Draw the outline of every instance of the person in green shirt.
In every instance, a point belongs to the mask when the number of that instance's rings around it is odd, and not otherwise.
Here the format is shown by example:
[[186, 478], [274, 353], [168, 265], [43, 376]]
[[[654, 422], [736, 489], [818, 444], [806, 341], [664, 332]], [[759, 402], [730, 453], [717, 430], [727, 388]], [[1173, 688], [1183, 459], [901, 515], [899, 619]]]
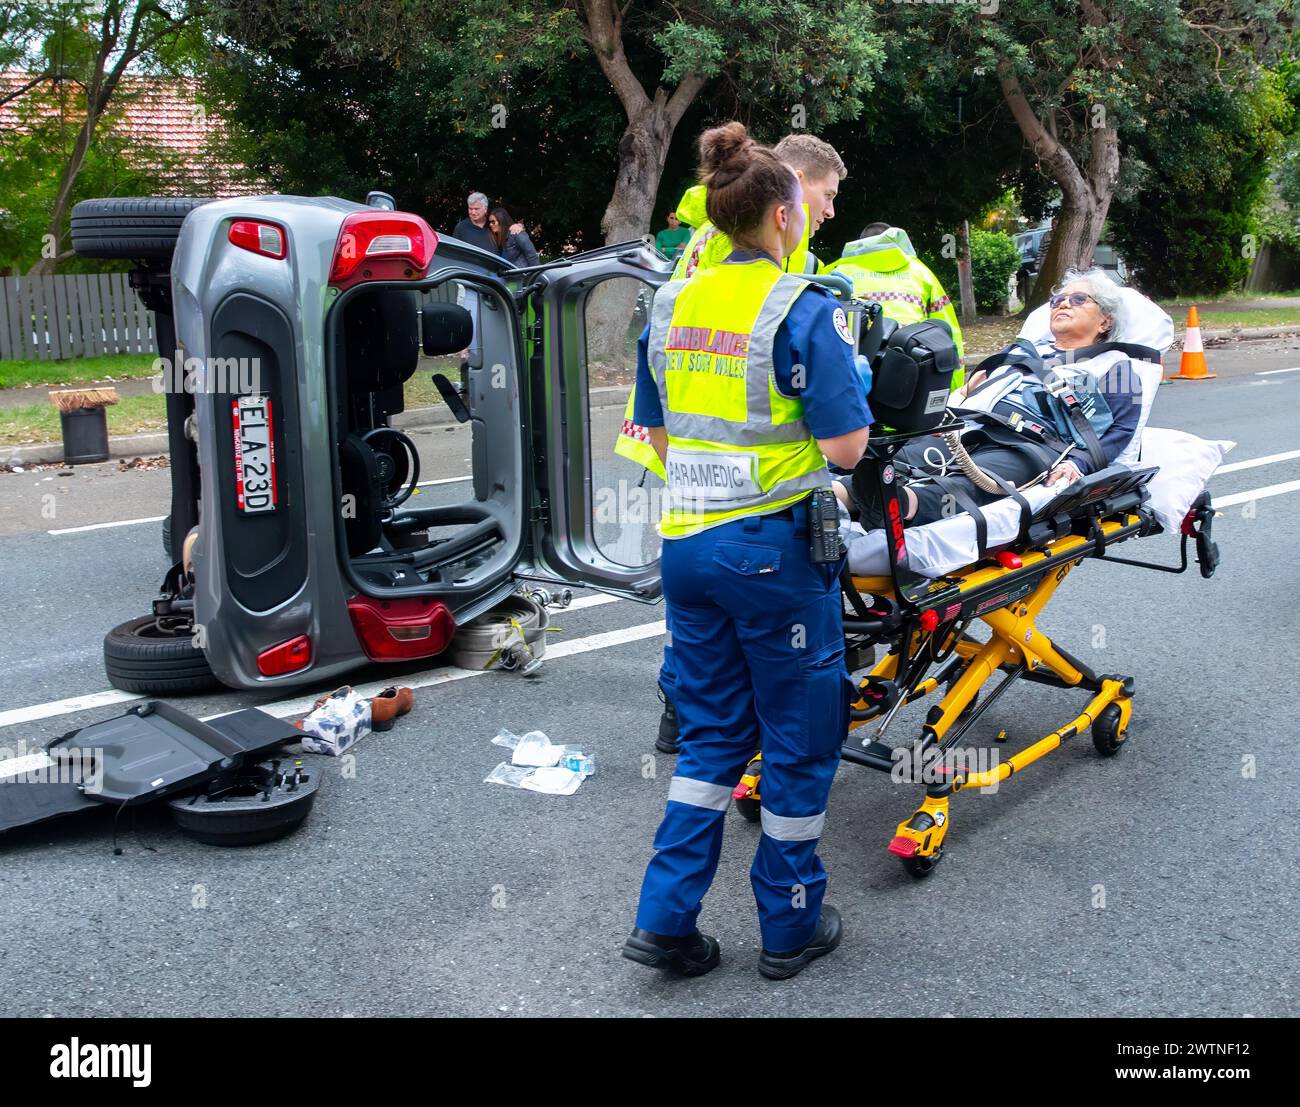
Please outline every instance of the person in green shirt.
[[657, 233], [655, 240], [656, 247], [662, 254], [671, 259], [689, 242], [692, 232], [690, 228], [682, 225], [676, 211], [670, 211], [667, 216], [668, 228]]

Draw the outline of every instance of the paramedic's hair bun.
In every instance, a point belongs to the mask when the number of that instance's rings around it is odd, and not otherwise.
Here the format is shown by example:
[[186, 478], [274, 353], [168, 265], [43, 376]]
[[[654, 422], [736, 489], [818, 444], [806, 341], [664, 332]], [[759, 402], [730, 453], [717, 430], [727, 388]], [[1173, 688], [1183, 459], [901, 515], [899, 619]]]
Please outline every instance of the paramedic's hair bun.
[[711, 223], [739, 244], [752, 245], [747, 240], [756, 231], [772, 204], [793, 202], [798, 192], [797, 180], [792, 169], [769, 148], [754, 141], [742, 123], [733, 121], [704, 132], [699, 139], [700, 163], [700, 179], [706, 188], [706, 211]]
[[744, 125], [735, 120], [704, 132], [699, 139], [700, 155], [700, 171], [702, 180], [708, 189], [724, 187], [743, 175], [752, 163], [752, 151], [757, 145], [749, 135]]

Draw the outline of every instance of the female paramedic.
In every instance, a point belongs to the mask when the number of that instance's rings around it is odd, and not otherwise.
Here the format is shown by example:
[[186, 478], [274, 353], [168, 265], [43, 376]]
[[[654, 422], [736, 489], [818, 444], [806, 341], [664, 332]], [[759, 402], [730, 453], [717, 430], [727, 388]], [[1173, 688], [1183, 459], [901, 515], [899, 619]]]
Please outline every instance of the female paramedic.
[[639, 346], [636, 415], [666, 466], [662, 571], [677, 672], [677, 706], [683, 742], [643, 886], [634, 929], [622, 950], [629, 960], [697, 976], [719, 964], [719, 942], [697, 931], [696, 919], [718, 863], [726, 811], [736, 782], [760, 741], [764, 758], [762, 832], [751, 872], [763, 939], [758, 970], [774, 980], [793, 976], [814, 958], [833, 951], [841, 937], [841, 917], [823, 899], [827, 874], [815, 853], [848, 719], [849, 683], [844, 661], [838, 559], [815, 561], [808, 524], [810, 495], [832, 483], [825, 460], [851, 468], [864, 452], [871, 421], [845, 315], [826, 291], [782, 270], [780, 262], [801, 240], [804, 218], [797, 176], [769, 149], [753, 142], [740, 122], [705, 131], [699, 144], [709, 220], [732, 239], [733, 251], [723, 264], [660, 288]]

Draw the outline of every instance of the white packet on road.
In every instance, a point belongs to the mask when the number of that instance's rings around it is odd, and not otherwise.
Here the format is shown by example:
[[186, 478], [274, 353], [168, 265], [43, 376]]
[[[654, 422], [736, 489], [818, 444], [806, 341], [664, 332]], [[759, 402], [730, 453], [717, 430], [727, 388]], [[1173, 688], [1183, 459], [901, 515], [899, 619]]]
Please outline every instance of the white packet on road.
[[572, 795], [585, 779], [582, 775], [561, 767], [543, 767], [534, 769], [522, 782], [521, 787], [525, 789], [555, 795]]
[[553, 744], [544, 732], [533, 731], [523, 735], [513, 750], [512, 763], [517, 766], [544, 767], [551, 767], [556, 765], [564, 755], [565, 747]]
[[586, 777], [561, 767], [536, 767], [516, 766], [502, 761], [484, 778], [484, 783], [497, 783], [516, 788], [554, 795], [572, 795]]

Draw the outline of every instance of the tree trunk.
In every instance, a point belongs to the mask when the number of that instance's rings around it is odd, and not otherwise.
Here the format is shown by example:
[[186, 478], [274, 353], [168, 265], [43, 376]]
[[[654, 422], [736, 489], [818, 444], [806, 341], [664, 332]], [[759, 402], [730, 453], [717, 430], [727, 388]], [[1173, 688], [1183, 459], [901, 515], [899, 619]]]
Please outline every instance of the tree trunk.
[[[664, 115], [663, 92], [652, 102], [648, 102], [639, 117], [631, 120], [620, 142], [618, 171], [613, 195], [601, 221], [606, 244], [641, 239], [649, 230], [653, 208], [672, 131]], [[587, 305], [586, 327], [589, 362], [615, 364], [627, 358], [627, 339], [641, 283], [630, 278], [606, 281], [594, 291]]]
[[1030, 106], [1008, 61], [999, 65], [999, 78], [1004, 97], [1021, 131], [1043, 168], [1060, 186], [1062, 194], [1061, 206], [1055, 221], [1047, 254], [1040, 262], [1038, 273], [1024, 309], [1028, 312], [1046, 301], [1062, 274], [1070, 267], [1084, 268], [1090, 264], [1106, 218], [1118, 178], [1119, 166], [1118, 132], [1110, 125], [1091, 127], [1086, 177], [1068, 150], [1049, 133]]
[[54, 236], [54, 250], [47, 255], [43, 245], [41, 257], [29, 271], [30, 275], [53, 275], [61, 254], [60, 243], [64, 220], [76, 182], [89, 150], [100, 115], [89, 110], [79, 132], [70, 157], [63, 170], [47, 227], [47, 236]]
[[[703, 80], [692, 73], [683, 77], [671, 95], [663, 88], [656, 88], [653, 98], [648, 95], [629, 65], [622, 42], [622, 10], [617, 0], [582, 0], [584, 35], [624, 110], [628, 123], [619, 145], [618, 168], [614, 191], [602, 221], [606, 244], [640, 238], [648, 232], [658, 185], [675, 128], [703, 86]], [[607, 282], [593, 294], [587, 305], [588, 360], [609, 361], [624, 357], [624, 344], [639, 290], [631, 280]]]
[[964, 220], [958, 229], [960, 244], [960, 248], [957, 261], [960, 313], [962, 324], [971, 325], [977, 322], [977, 313], [972, 280], [972, 262], [971, 258], [969, 222]]

